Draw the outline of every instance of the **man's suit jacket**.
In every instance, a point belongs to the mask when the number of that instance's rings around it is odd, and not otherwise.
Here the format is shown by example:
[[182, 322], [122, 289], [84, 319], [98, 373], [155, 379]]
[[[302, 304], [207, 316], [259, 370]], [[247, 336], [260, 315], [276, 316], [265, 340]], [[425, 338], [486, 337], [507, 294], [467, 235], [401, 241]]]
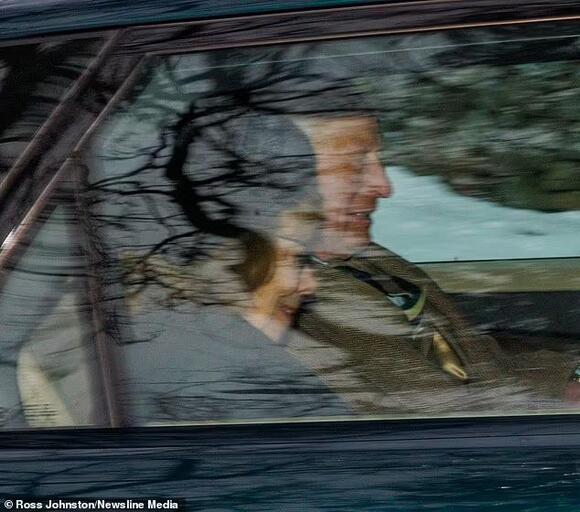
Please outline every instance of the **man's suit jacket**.
[[[457, 411], [490, 412], [525, 412], [561, 408], [564, 389], [577, 361], [562, 354], [546, 350], [534, 351], [527, 349], [523, 339], [518, 353], [506, 353], [494, 338], [476, 332], [459, 311], [450, 297], [444, 293], [430, 277], [416, 266], [384, 248], [373, 244], [363, 252], [347, 259], [319, 263], [317, 267], [318, 285], [318, 299], [310, 311], [300, 316], [300, 328], [317, 342], [334, 346], [342, 355], [340, 365], [317, 369], [328, 377], [334, 374], [349, 372], [356, 385], [367, 387], [369, 402], [357, 404], [361, 412], [384, 413], [451, 413]], [[410, 283], [422, 291], [425, 301], [423, 312], [428, 327], [417, 334], [417, 326], [408, 320], [403, 310], [392, 303], [384, 293], [347, 270], [345, 266], [360, 270], [378, 281], [395, 277], [401, 281]], [[443, 372], [431, 348], [435, 329], [441, 334], [457, 354], [469, 376], [469, 381], [465, 383]]]

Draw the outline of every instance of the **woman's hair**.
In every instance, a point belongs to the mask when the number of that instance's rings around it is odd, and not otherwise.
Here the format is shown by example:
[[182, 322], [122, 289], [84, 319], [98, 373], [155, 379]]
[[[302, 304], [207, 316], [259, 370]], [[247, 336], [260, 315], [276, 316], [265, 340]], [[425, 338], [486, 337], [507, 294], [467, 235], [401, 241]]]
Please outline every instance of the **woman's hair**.
[[[240, 261], [229, 266], [230, 270], [240, 278], [248, 292], [252, 292], [269, 283], [273, 277], [276, 267], [277, 250], [274, 240], [266, 235], [250, 230], [245, 230], [237, 239]], [[291, 233], [285, 233], [308, 249], [308, 245], [322, 222], [323, 217], [320, 213], [304, 209], [297, 208], [286, 213], [286, 220], [292, 223]]]
[[183, 298], [198, 305], [205, 306], [228, 306], [238, 310], [243, 310], [252, 304], [252, 298], [255, 291], [269, 282], [273, 277], [276, 268], [277, 260], [276, 244], [272, 239], [259, 233], [248, 230], [236, 237], [225, 240], [220, 246], [215, 249], [205, 261], [187, 269], [187, 276], [189, 280], [191, 293]]
[[253, 292], [259, 288], [270, 282], [274, 274], [276, 265], [276, 247], [272, 240], [260, 233], [248, 230], [240, 235], [238, 239], [240, 251], [240, 261], [229, 266], [230, 270], [239, 277], [248, 292]]

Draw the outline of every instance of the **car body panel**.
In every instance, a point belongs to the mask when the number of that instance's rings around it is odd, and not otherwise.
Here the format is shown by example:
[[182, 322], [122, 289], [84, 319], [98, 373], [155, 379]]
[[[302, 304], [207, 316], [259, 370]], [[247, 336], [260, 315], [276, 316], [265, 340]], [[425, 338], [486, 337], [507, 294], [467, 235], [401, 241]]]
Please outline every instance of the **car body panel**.
[[[505, 4], [496, 0], [486, 0], [434, 2], [429, 0], [403, 1], [399, 0], [387, 2], [362, 0], [288, 0], [281, 2], [262, 0], [241, 1], [235, 0], [222, 1], [206, 0], [192, 2], [184, 0], [168, 5], [160, 1], [142, 0], [128, 4], [122, 0], [102, 0], [94, 1], [82, 0], [22, 1], [3, 0], [3, 15], [0, 19], [0, 41], [5, 40], [61, 33], [77, 33], [81, 31], [100, 30], [108, 28], [160, 23], [182, 22], [194, 20], [206, 21], [229, 17], [245, 17], [262, 14], [273, 14], [288, 11], [288, 20], [298, 19], [321, 12], [321, 22], [327, 15], [324, 10], [341, 11], [345, 14], [345, 22], [351, 18], [346, 7], [360, 8], [367, 11], [377, 5], [390, 10], [389, 17], [399, 25], [406, 17], [416, 24], [431, 24], [438, 21], [447, 25], [472, 22], [477, 24], [525, 17], [537, 19], [575, 16], [577, 3], [573, 0], [557, 0], [549, 2], [532, 2], [521, 0], [512, 0], [508, 9]], [[358, 30], [359, 22], [350, 25], [351, 30]], [[325, 30], [333, 27], [320, 26]]]
[[445, 511], [452, 503], [454, 510], [545, 510], [572, 511], [578, 504], [580, 439], [575, 418], [563, 415], [558, 417], [449, 419], [296, 423], [269, 425], [242, 425], [69, 432], [2, 434], [0, 438], [0, 494], [4, 497], [28, 496], [49, 497], [84, 497], [185, 498], [189, 510], [397, 510], [412, 511], [424, 506]]

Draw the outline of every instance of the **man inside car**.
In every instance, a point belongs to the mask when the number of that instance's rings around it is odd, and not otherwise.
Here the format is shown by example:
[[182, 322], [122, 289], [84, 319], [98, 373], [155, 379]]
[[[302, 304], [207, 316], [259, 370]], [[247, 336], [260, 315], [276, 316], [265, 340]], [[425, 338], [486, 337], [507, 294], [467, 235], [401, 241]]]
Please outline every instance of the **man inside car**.
[[381, 136], [377, 113], [352, 107], [354, 95], [349, 93], [336, 110], [295, 116], [296, 122], [309, 136], [316, 157], [319, 189], [322, 197], [325, 222], [324, 232], [315, 257], [319, 285], [317, 304], [301, 315], [299, 322], [301, 329], [316, 340], [341, 348], [346, 355], [342, 363], [366, 382], [374, 397], [365, 407], [372, 412], [448, 412], [460, 410], [529, 410], [539, 405], [559, 407], [575, 363], [561, 354], [545, 350], [535, 351], [525, 350], [524, 343], [516, 355], [508, 355], [494, 338], [478, 333], [468, 322], [449, 296], [421, 269], [371, 240], [371, 216], [377, 208], [378, 200], [388, 198], [393, 191], [380, 158]]

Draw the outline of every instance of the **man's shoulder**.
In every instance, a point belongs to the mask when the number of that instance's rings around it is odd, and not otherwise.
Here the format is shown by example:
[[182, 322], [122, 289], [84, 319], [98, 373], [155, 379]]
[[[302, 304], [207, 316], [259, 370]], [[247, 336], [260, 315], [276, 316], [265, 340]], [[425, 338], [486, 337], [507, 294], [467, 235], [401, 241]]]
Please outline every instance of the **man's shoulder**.
[[428, 284], [434, 282], [429, 276], [415, 264], [404, 258], [398, 254], [386, 248], [375, 243], [371, 243], [362, 251], [352, 256], [349, 260], [349, 264], [375, 275], [383, 273], [388, 275], [400, 277], [418, 284]]

